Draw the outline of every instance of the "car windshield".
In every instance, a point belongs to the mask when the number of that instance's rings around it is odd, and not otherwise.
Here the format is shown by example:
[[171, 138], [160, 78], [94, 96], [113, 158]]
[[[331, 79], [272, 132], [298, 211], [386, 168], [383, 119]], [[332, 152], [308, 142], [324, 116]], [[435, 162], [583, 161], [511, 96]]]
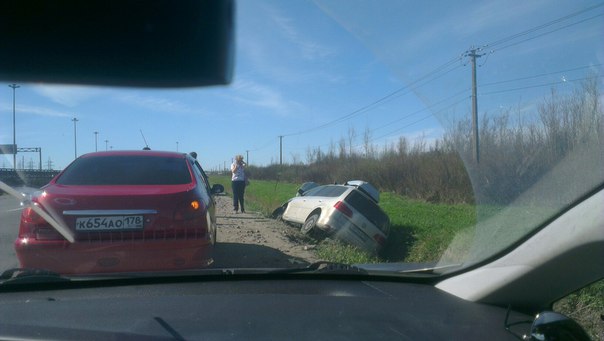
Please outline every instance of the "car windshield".
[[141, 156], [109, 156], [101, 158], [89, 157], [80, 158], [73, 162], [56, 180], [56, 184], [77, 186], [86, 185], [163, 185], [186, 184], [191, 182], [191, 178], [190, 173], [184, 158], [153, 157]]
[[304, 192], [304, 196], [312, 196], [333, 197], [337, 197], [341, 195], [350, 188], [343, 186], [339, 186], [331, 185], [329, 186], [322, 186], [314, 188], [306, 192]]
[[[604, 184], [604, 130], [602, 97], [604, 52], [604, 3], [595, 0], [533, 1], [341, 1], [238, 1], [236, 5], [233, 76], [230, 84], [205, 87], [161, 87], [104, 86], [3, 80], [0, 99], [0, 180], [25, 195], [16, 199], [7, 193], [0, 194], [0, 268], [31, 267], [53, 268], [47, 261], [37, 263], [36, 254], [74, 259], [66, 247], [44, 248], [53, 243], [63, 245], [83, 243], [93, 231], [99, 243], [128, 232], [143, 250], [150, 235], [178, 239], [178, 243], [164, 245], [160, 255], [176, 258], [156, 269], [141, 256], [140, 271], [175, 271], [214, 268], [244, 269], [302, 267], [317, 261], [363, 264], [431, 263], [436, 276], [463, 271], [501, 256]], [[96, 257], [101, 247], [79, 248], [77, 259], [88, 259], [91, 265], [76, 268], [83, 273], [137, 273], [135, 249], [122, 244], [117, 252]], [[355, 189], [346, 199], [350, 207], [338, 206], [325, 197], [321, 203], [312, 201], [311, 196], [338, 197], [351, 187], [339, 185], [356, 180], [367, 182], [380, 191], [377, 205]], [[333, 229], [349, 229], [362, 236], [363, 243], [340, 239]], [[40, 208], [50, 211], [64, 231], [58, 229], [34, 211]], [[300, 206], [292, 205], [301, 185], [310, 181], [320, 185], [299, 196]], [[191, 188], [169, 192], [152, 187], [191, 183]], [[334, 211], [342, 225], [324, 223]], [[35, 209], [19, 203], [32, 194]]]

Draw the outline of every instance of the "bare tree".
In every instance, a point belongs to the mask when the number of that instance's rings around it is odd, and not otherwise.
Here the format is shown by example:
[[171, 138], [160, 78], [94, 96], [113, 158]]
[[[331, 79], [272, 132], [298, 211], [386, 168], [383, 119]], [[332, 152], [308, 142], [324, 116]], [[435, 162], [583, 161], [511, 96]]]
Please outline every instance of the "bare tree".
[[348, 131], [348, 140], [349, 156], [351, 156], [352, 157], [354, 152], [353, 150], [356, 138], [356, 132], [353, 126], [349, 126]]
[[346, 157], [346, 140], [342, 137], [339, 142], [339, 158], [341, 159], [345, 159]]
[[375, 157], [373, 149], [374, 149], [372, 145], [371, 144], [371, 133], [370, 128], [366, 127], [363, 134], [363, 141], [364, 153], [366, 158], [371, 159]]

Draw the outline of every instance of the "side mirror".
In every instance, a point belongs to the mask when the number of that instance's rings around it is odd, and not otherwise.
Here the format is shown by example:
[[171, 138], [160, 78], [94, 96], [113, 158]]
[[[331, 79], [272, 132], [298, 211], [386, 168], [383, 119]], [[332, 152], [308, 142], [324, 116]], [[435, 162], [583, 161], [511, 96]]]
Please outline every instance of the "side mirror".
[[544, 311], [537, 315], [532, 325], [530, 333], [530, 340], [537, 341], [560, 340], [568, 340], [587, 341], [591, 340], [587, 333], [585, 331], [577, 322], [562, 314], [550, 311]]
[[220, 184], [214, 184], [211, 189], [211, 193], [214, 194], [219, 194], [224, 192], [224, 186]]

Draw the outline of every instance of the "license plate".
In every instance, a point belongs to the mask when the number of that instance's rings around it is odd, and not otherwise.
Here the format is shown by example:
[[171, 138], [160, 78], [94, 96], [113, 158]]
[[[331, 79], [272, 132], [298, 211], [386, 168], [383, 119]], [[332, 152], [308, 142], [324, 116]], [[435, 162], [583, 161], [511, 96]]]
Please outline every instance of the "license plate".
[[135, 229], [139, 229], [143, 228], [143, 215], [137, 216], [112, 216], [90, 217], [76, 218], [76, 231], [90, 231], [113, 230]]

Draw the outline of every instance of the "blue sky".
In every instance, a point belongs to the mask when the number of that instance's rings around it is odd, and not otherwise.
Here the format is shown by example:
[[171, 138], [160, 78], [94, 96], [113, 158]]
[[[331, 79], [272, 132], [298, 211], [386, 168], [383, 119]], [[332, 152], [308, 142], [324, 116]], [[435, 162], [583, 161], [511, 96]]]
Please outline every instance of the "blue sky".
[[[556, 22], [552, 21], [604, 3], [600, 1], [571, 0], [567, 1], [487, 1], [484, 5], [471, 1], [293, 1], [241, 1], [237, 3], [237, 30], [235, 76], [230, 86], [187, 89], [142, 89], [18, 83], [21, 87], [16, 90], [17, 143], [19, 147], [42, 147], [43, 169], [50, 158], [54, 168], [63, 168], [74, 159], [74, 126], [71, 118], [77, 117], [77, 155], [95, 150], [95, 130], [98, 134], [97, 149], [141, 149], [144, 145], [141, 130], [152, 149], [165, 150], [196, 151], [204, 167], [209, 170], [228, 165], [235, 154], [248, 154], [251, 164], [266, 165], [279, 160], [279, 136], [283, 135], [283, 157], [285, 162], [306, 161], [306, 150], [320, 148], [324, 152], [354, 131], [353, 146], [360, 148], [366, 130], [374, 145], [381, 148], [403, 136], [414, 142], [421, 138], [429, 143], [442, 135], [445, 125], [467, 116], [470, 111], [471, 68], [462, 54], [471, 47], [483, 47], [484, 56], [478, 59], [479, 109], [481, 114], [494, 115], [504, 108], [515, 108], [519, 115], [534, 113], [535, 105], [555, 87], [560, 92], [570, 92], [589, 73], [601, 73], [603, 60], [604, 5]], [[12, 88], [0, 83], [0, 144], [12, 144]], [[20, 152], [18, 159], [37, 168], [38, 155]], [[0, 155], [0, 167], [12, 167], [12, 155]]]

